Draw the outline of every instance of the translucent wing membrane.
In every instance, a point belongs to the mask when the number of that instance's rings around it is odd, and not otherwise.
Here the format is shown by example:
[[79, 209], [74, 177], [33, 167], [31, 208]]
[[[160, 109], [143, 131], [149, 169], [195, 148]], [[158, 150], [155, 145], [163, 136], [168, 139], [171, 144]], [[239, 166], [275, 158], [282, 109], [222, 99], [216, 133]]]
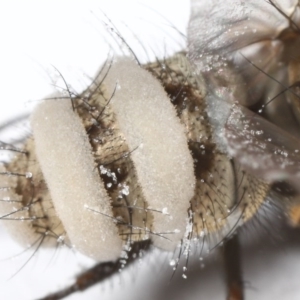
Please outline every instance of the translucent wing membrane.
[[[259, 43], [265, 41], [269, 43], [280, 35], [283, 30], [289, 27], [291, 21], [299, 21], [294, 15], [298, 1], [274, 1], [277, 9], [273, 8], [270, 3], [272, 1], [263, 1], [259, 0], [249, 1], [236, 0], [232, 1], [223, 1], [219, 0], [211, 1], [192, 0], [192, 12], [188, 29], [189, 47], [189, 55], [192, 61], [196, 62], [202, 71], [213, 69], [219, 65], [226, 66], [226, 58], [231, 58], [238, 57], [237, 53], [252, 45], [254, 49], [261, 47]], [[291, 20], [287, 18], [292, 16]]]
[[300, 141], [289, 134], [263, 118], [247, 109], [242, 107], [234, 106], [228, 119], [225, 125], [224, 135], [228, 143], [228, 153], [239, 161], [245, 169], [269, 182], [284, 181], [291, 183], [298, 189], [298, 185], [300, 173]]
[[[198, 74], [202, 74], [206, 81], [208, 90], [207, 102], [210, 119], [215, 129], [215, 140], [222, 151], [235, 158], [245, 169], [269, 182], [280, 181], [289, 181], [297, 190], [299, 171], [299, 91], [298, 85], [299, 79], [299, 57], [300, 36], [299, 1], [239, 1], [224, 1], [192, 1], [192, 14], [188, 30], [189, 50], [189, 56], [195, 67]], [[256, 113], [251, 113], [244, 105]]]

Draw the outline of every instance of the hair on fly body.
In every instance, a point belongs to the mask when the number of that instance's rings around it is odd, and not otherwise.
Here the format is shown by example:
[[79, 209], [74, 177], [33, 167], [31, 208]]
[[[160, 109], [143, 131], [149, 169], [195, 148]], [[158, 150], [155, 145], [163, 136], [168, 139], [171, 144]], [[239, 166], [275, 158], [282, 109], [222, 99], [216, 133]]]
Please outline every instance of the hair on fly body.
[[[18, 267], [5, 276], [11, 289], [2, 290], [4, 299], [61, 299], [68, 296], [72, 299], [94, 298], [109, 299], [171, 298], [176, 299], [257, 299], [298, 298], [300, 289], [292, 289], [297, 279], [299, 231], [288, 229], [286, 219], [297, 228], [299, 224], [298, 184], [298, 151], [298, 54], [293, 45], [299, 41], [299, 2], [291, 4], [272, 2], [235, 0], [233, 9], [227, 1], [193, 1], [191, 6], [191, 17], [187, 26], [189, 11], [184, 2], [177, 4], [178, 13], [170, 12], [170, 3], [145, 6], [133, 1], [126, 5], [115, 2], [125, 19], [120, 22], [115, 7], [110, 11], [105, 2], [96, 4], [85, 17], [82, 6], [68, 8], [69, 22], [65, 21], [66, 14], [52, 10], [58, 20], [65, 20], [60, 30], [72, 37], [70, 30], [84, 15], [85, 30], [74, 30], [75, 35], [83, 33], [82, 38], [67, 39], [68, 54], [78, 46], [75, 65], [91, 53], [92, 59], [85, 72], [84, 80], [72, 81], [79, 73], [45, 55], [50, 67], [50, 77], [56, 91], [38, 102], [29, 117], [9, 118], [13, 120], [1, 128], [1, 150], [5, 155], [0, 168], [0, 210], [2, 226], [24, 250], [8, 250], [9, 242], [3, 243], [8, 259], [2, 264], [16, 262]], [[132, 12], [138, 7], [148, 14], [137, 24], [132, 22]], [[92, 55], [106, 46], [102, 59]], [[42, 58], [30, 52], [31, 60], [39, 62]], [[269, 285], [280, 287], [270, 292]], [[265, 57], [270, 49], [273, 59]], [[48, 255], [47, 263], [43, 263], [43, 255]], [[269, 18], [259, 18], [259, 14], [266, 14]], [[21, 135], [18, 126], [25, 128]], [[157, 33], [150, 31], [157, 26]]]

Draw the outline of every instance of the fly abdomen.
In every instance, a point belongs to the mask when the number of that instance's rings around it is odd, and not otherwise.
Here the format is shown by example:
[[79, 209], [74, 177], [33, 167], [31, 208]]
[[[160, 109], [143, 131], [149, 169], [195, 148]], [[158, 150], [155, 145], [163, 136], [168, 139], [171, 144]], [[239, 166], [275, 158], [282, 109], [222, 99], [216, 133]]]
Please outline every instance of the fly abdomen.
[[[21, 215], [21, 219], [30, 215], [26, 223], [6, 220], [7, 227], [26, 227], [31, 234], [27, 244], [32, 244], [42, 236], [42, 243], [51, 240], [62, 240], [88, 256], [101, 261], [112, 260], [121, 255], [123, 245], [137, 241], [151, 239], [155, 247], [174, 252], [176, 247], [189, 245], [190, 241], [208, 235], [216, 237], [218, 242], [230, 235], [236, 228], [254, 215], [266, 197], [269, 186], [247, 174], [230, 157], [218, 150], [213, 139], [213, 130], [207, 114], [206, 92], [200, 77], [195, 78], [184, 53], [179, 53], [172, 58], [140, 67], [136, 62], [128, 58], [119, 58], [105, 65], [91, 86], [79, 96], [65, 93], [44, 100], [31, 115], [32, 136], [25, 145], [26, 155], [19, 153], [12, 162], [5, 164], [2, 174], [9, 189], [0, 190], [1, 197], [11, 199], [1, 204], [2, 214]], [[12, 177], [10, 173], [31, 173], [30, 178], [23, 176]], [[19, 200], [18, 214], [14, 209], [13, 197]], [[42, 207], [42, 213], [37, 212], [37, 207]], [[23, 240], [23, 233], [19, 239]]]

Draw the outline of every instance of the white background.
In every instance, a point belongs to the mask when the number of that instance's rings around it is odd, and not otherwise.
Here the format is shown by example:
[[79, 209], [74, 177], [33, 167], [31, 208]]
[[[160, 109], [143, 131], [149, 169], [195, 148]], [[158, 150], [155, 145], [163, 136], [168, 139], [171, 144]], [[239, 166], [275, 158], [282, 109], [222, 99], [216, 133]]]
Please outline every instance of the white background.
[[[1, 39], [0, 72], [1, 87], [0, 112], [0, 123], [29, 109], [42, 98], [53, 91], [53, 85], [61, 86], [62, 82], [53, 66], [61, 72], [69, 84], [79, 92], [86, 86], [89, 77], [92, 77], [105, 59], [109, 50], [107, 43], [109, 38], [101, 20], [105, 20], [104, 12], [110, 17], [144, 62], [155, 55], [162, 57], [184, 46], [184, 40], [169, 24], [174, 24], [179, 31], [185, 31], [189, 15], [189, 4], [187, 0], [134, 1], [100, 0], [95, 2], [65, 1], [8, 1], [0, 3], [0, 35]], [[118, 277], [95, 287], [84, 294], [77, 294], [67, 299], [225, 299], [221, 261], [217, 253], [204, 260], [204, 265], [199, 259], [191, 260], [187, 280], [182, 279], [180, 269], [170, 284], [171, 270], [166, 256], [158, 251], [156, 255], [150, 255], [136, 266]], [[268, 299], [300, 299], [300, 242], [299, 231], [291, 230], [282, 231], [275, 216], [275, 225], [269, 226], [267, 230], [257, 238], [259, 227], [258, 222], [241, 232], [247, 241], [244, 245], [244, 272], [247, 300]], [[0, 257], [7, 260], [0, 262], [0, 299], [35, 299], [71, 282], [75, 273], [93, 263], [79, 257], [69, 250], [41, 251], [21, 270], [12, 279], [8, 279], [19, 270], [29, 258], [32, 252], [23, 252], [5, 233], [0, 227], [1, 244]], [[147, 55], [140, 44], [146, 47]], [[140, 43], [133, 36], [138, 36]]]

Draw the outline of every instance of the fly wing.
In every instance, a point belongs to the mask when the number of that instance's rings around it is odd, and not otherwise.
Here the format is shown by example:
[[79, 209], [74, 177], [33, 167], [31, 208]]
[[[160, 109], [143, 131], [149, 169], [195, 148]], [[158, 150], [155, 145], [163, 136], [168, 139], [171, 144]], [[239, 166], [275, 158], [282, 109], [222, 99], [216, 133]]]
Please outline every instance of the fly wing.
[[[234, 64], [236, 71], [244, 80], [244, 88], [247, 93], [247, 97], [241, 97], [236, 100], [243, 105], [248, 106], [254, 105], [263, 98], [265, 98], [266, 85], [273, 85], [277, 81], [284, 79], [282, 82], [283, 86], [287, 87], [286, 75], [287, 65], [284, 57], [296, 54], [284, 51], [283, 43], [279, 38], [283, 32], [291, 26], [299, 29], [299, 14], [298, 0], [279, 0], [275, 1], [253, 0], [249, 1], [237, 0], [209, 0], [192, 0], [191, 5], [192, 10], [188, 30], [188, 54], [191, 61], [196, 67], [196, 72], [211, 76], [211, 74], [226, 70], [230, 64]], [[293, 48], [298, 49], [298, 44]]]
[[[268, 1], [256, 0], [247, 1], [237, 0], [226, 1], [222, 0], [207, 1], [203, 0], [191, 0], [192, 11], [188, 29], [188, 56], [195, 69], [195, 73], [204, 77], [207, 87], [207, 94], [206, 98], [208, 115], [215, 131], [214, 138], [219, 148], [237, 161], [245, 171], [268, 182], [287, 181], [300, 191], [298, 182], [300, 178], [300, 140], [289, 134], [289, 127], [294, 129], [293, 133], [296, 137], [300, 126], [295, 123], [291, 111], [287, 112], [277, 109], [266, 112], [272, 115], [273, 120], [278, 126], [273, 124], [265, 119], [259, 114], [253, 112], [243, 106], [267, 103], [269, 99], [276, 96], [269, 93], [275, 91], [279, 93], [285, 89], [289, 91], [287, 79], [287, 66], [280, 67], [277, 63], [282, 54], [270, 41], [276, 39], [284, 29], [289, 27], [296, 15], [292, 13], [299, 1], [289, 0]], [[287, 104], [285, 97], [279, 97], [276, 101]], [[288, 124], [294, 121], [292, 125], [283, 126], [282, 123]], [[276, 122], [283, 117], [283, 122]], [[267, 50], [272, 46], [271, 51]]]
[[226, 122], [224, 128], [224, 137], [227, 142], [227, 148], [228, 154], [232, 156], [242, 165], [243, 169], [258, 177], [263, 179], [268, 182], [284, 181], [290, 183], [300, 192], [299, 182], [300, 178], [300, 141], [282, 129], [266, 120], [259, 115], [239, 105], [234, 105]]
[[[201, 67], [201, 70], [216, 67], [229, 57], [235, 54], [237, 50], [265, 39], [275, 38], [284, 27], [288, 26], [288, 20], [282, 17], [282, 15], [279, 11], [274, 9], [270, 10], [270, 4], [268, 1], [254, 0], [249, 1], [235, 0], [226, 1], [222, 0], [191, 0], [191, 7], [192, 10], [188, 28], [188, 40], [189, 56], [192, 62]], [[287, 6], [291, 7], [291, 3]]]

